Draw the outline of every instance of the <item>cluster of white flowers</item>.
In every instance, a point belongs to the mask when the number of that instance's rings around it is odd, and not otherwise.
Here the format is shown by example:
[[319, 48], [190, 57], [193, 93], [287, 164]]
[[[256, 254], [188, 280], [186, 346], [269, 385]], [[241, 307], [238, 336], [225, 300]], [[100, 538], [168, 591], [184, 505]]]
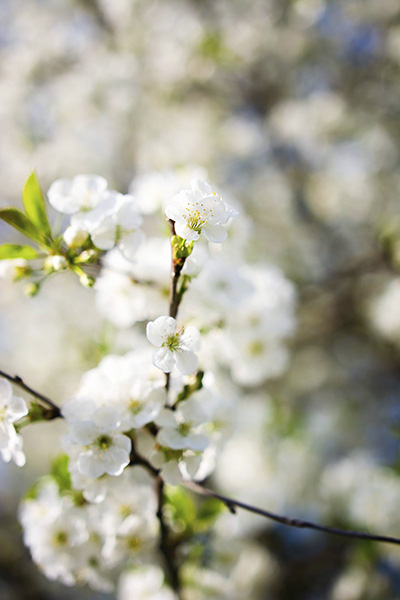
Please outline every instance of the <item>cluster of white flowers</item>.
[[5, 378], [0, 378], [0, 452], [4, 461], [9, 462], [12, 460], [19, 466], [23, 466], [26, 461], [23, 451], [23, 442], [22, 437], [15, 431], [14, 423], [28, 414], [28, 409], [26, 403], [22, 398], [14, 396], [11, 384]]
[[[174, 595], [153, 563], [159, 535], [159, 509], [153, 478], [174, 487], [186, 481], [201, 481], [215, 469], [217, 456], [232, 428], [240, 385], [255, 386], [283, 372], [289, 362], [284, 340], [294, 332], [295, 291], [277, 268], [266, 266], [246, 266], [245, 245], [239, 231], [233, 229], [224, 251], [219, 243], [226, 241], [232, 218], [238, 214], [205, 181], [196, 180], [167, 199], [153, 188], [144, 211], [143, 201], [108, 190], [104, 177], [81, 175], [71, 180], [58, 180], [49, 188], [48, 199], [55, 209], [71, 217], [71, 223], [64, 232], [60, 256], [48, 255], [53, 271], [70, 268], [85, 276], [83, 266], [95, 265], [98, 270], [95, 292], [98, 309], [118, 328], [125, 331], [125, 344], [131, 348], [126, 354], [118, 354], [118, 341], [97, 366], [85, 372], [74, 395], [63, 404], [61, 413], [67, 430], [62, 439], [70, 484], [62, 489], [59, 481], [46, 478], [22, 504], [21, 520], [33, 558], [49, 578], [71, 585], [87, 583], [93, 588], [109, 591], [122, 568], [131, 565], [135, 569], [124, 576], [122, 587], [137, 591], [138, 597], [172, 600]], [[12, 423], [28, 413], [24, 401], [13, 397], [10, 384], [4, 379], [1, 453], [22, 465], [21, 440]], [[166, 240], [163, 229], [170, 220], [171, 238]], [[85, 263], [88, 249], [94, 257]], [[140, 190], [140, 184], [130, 188]]]
[[50, 186], [48, 193], [49, 203], [58, 211], [67, 215], [71, 215], [71, 224], [63, 234], [64, 240], [70, 247], [82, 246], [89, 234], [95, 246], [101, 250], [109, 250], [116, 246], [126, 258], [132, 260], [143, 238], [143, 234], [139, 229], [142, 219], [134, 199], [131, 195], [123, 195], [115, 191], [109, 190], [107, 182], [103, 177], [92, 175], [79, 175], [72, 179], [59, 179]]
[[89, 584], [93, 589], [108, 592], [112, 591], [116, 572], [127, 566], [141, 566], [149, 560], [157, 540], [158, 524], [156, 517], [156, 498], [151, 479], [141, 467], [133, 467], [118, 478], [109, 481], [101, 502], [94, 503], [76, 502], [70, 490], [60, 490], [56, 482], [51, 478], [44, 479], [35, 491], [34, 497], [23, 501], [20, 508], [20, 519], [24, 529], [24, 541], [29, 548], [33, 559], [40, 567], [49, 579], [58, 580], [67, 585]]

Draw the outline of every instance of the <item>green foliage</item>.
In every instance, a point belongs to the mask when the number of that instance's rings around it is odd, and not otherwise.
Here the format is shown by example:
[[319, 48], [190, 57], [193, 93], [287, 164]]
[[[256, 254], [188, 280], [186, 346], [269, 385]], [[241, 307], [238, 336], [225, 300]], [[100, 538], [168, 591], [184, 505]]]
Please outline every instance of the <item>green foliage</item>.
[[166, 486], [166, 504], [168, 507], [170, 516], [172, 523], [179, 526], [179, 529], [192, 529], [196, 518], [196, 505], [190, 493], [181, 486]]
[[0, 246], [0, 260], [7, 259], [17, 259], [19, 258], [29, 260], [37, 258], [38, 254], [36, 250], [29, 246], [14, 244], [4, 244]]
[[191, 494], [182, 486], [166, 486], [166, 506], [173, 529], [188, 538], [204, 532], [210, 529], [221, 512], [225, 510], [225, 505], [217, 499], [213, 498], [202, 499], [195, 502]]
[[55, 479], [58, 485], [61, 492], [70, 491], [72, 487], [70, 475], [68, 468], [69, 458], [66, 454], [62, 454], [55, 458], [52, 465], [51, 472], [52, 477]]
[[42, 236], [40, 232], [32, 222], [27, 216], [27, 215], [18, 209], [11, 207], [0, 209], [0, 219], [1, 219], [22, 233], [27, 237], [31, 239], [40, 244], [41, 244], [42, 240]]
[[[58, 250], [53, 239], [49, 223], [47, 216], [45, 204], [41, 190], [35, 174], [33, 172], [29, 177], [25, 185], [23, 193], [23, 201], [26, 213], [13, 207], [9, 207], [0, 209], [0, 218], [8, 224], [42, 247], [49, 250]], [[12, 244], [6, 245], [11, 253], [10, 248]], [[10, 256], [4, 256], [1, 258], [10, 258]], [[29, 248], [22, 245], [20, 248]], [[14, 259], [22, 256], [13, 256]], [[30, 252], [35, 252], [32, 248]], [[36, 259], [36, 256], [31, 257]]]
[[52, 237], [51, 231], [47, 216], [45, 203], [40, 186], [35, 173], [33, 172], [28, 178], [25, 184], [23, 192], [23, 201], [26, 213], [28, 217], [34, 225], [49, 242]]

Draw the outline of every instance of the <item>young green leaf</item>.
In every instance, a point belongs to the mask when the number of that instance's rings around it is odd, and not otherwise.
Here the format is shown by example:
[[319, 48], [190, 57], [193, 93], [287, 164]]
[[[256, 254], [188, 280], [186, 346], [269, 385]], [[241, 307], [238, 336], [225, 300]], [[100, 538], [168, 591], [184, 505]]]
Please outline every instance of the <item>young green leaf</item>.
[[21, 232], [26, 236], [35, 241], [39, 243], [43, 243], [43, 237], [32, 221], [21, 211], [12, 207], [0, 209], [0, 219], [6, 222], [13, 227]]
[[45, 203], [38, 180], [35, 173], [33, 171], [25, 183], [23, 194], [23, 201], [26, 213], [29, 218], [41, 233], [47, 240], [51, 239], [51, 231], [47, 216]]
[[15, 259], [19, 258], [29, 260], [37, 258], [38, 254], [36, 250], [29, 246], [25, 246], [14, 244], [4, 244], [0, 246], [0, 260], [7, 259]]

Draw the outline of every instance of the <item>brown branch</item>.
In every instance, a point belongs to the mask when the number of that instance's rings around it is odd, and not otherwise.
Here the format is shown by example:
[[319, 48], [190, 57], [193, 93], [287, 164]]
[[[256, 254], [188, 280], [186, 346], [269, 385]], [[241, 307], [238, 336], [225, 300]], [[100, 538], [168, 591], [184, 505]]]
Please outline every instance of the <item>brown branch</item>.
[[159, 549], [164, 558], [167, 574], [170, 580], [171, 585], [180, 599], [180, 591], [179, 570], [176, 563], [175, 550], [169, 542], [169, 529], [164, 519], [163, 509], [164, 503], [164, 482], [160, 476], [158, 476], [156, 482], [158, 505], [158, 509], [156, 514], [160, 524], [160, 540]]
[[5, 372], [0, 369], [0, 375], [12, 383], [18, 386], [25, 391], [32, 395], [44, 404], [50, 409], [51, 413], [48, 418], [51, 419], [58, 418], [62, 418], [61, 409], [51, 400], [46, 396], [35, 390], [24, 382], [22, 378], [18, 375], [12, 376]]
[[218, 499], [225, 504], [230, 511], [235, 513], [237, 508], [259, 515], [284, 525], [297, 528], [314, 530], [329, 534], [350, 538], [400, 545], [400, 538], [349, 530], [342, 529], [326, 526], [281, 515], [248, 504], [231, 498], [215, 492], [195, 482], [188, 482], [183, 484], [189, 489], [197, 493]]

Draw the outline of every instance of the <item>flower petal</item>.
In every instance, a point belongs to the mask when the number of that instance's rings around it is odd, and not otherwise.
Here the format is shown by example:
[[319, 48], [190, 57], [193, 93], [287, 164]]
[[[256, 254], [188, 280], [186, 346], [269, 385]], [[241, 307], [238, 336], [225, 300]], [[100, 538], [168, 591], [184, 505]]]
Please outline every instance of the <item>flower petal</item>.
[[156, 346], [160, 346], [171, 336], [175, 334], [177, 322], [174, 318], [167, 316], [161, 316], [156, 319], [148, 323], [146, 329], [146, 334], [147, 338], [152, 344]]
[[188, 350], [178, 350], [175, 354], [176, 365], [179, 371], [184, 375], [188, 375], [196, 371], [198, 366], [198, 359], [197, 355], [192, 352]]
[[220, 225], [213, 225], [208, 223], [201, 229], [204, 235], [210, 242], [219, 243], [224, 242], [227, 238], [227, 232], [225, 228]]
[[164, 372], [167, 373], [171, 372], [175, 364], [175, 360], [174, 355], [168, 348], [162, 347], [155, 351], [153, 355], [153, 364]]

